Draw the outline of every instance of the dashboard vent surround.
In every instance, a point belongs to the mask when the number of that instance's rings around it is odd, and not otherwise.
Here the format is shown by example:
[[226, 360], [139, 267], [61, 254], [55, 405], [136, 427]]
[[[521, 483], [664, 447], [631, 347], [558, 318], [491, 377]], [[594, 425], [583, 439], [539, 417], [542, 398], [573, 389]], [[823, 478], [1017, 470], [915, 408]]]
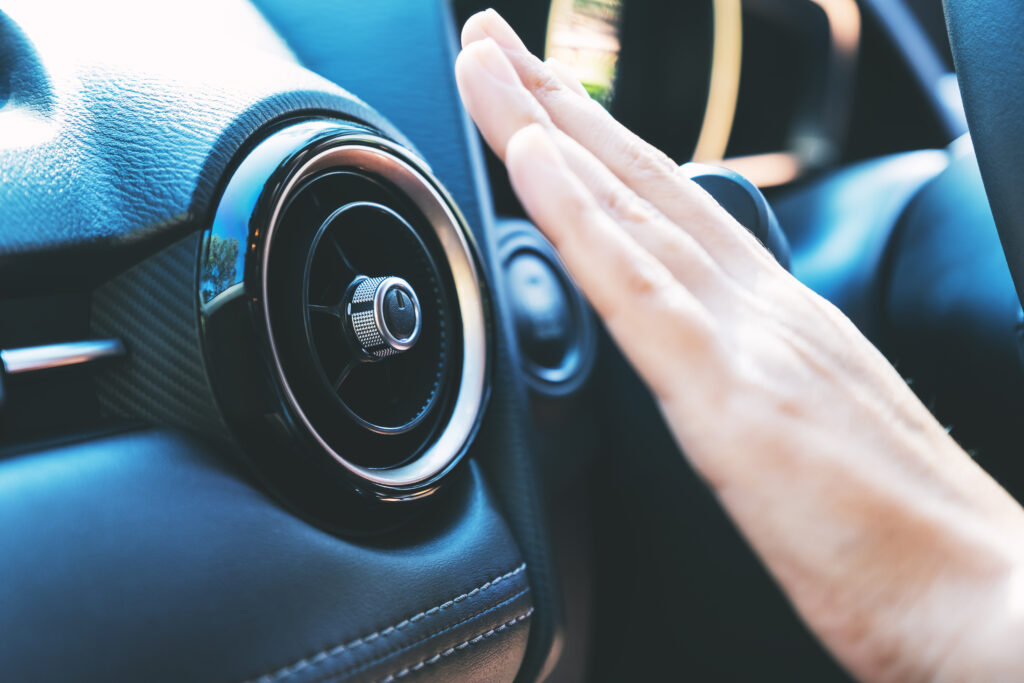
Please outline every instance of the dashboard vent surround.
[[[331, 170], [314, 177], [299, 187], [283, 210], [269, 251], [266, 299], [280, 368], [294, 399], [317, 433], [334, 449], [362, 467], [393, 467], [415, 458], [450, 410], [449, 387], [458, 383], [459, 369], [447, 361], [461, 354], [461, 329], [453, 313], [454, 281], [446, 267], [442, 247], [422, 214], [382, 179], [351, 170]], [[409, 283], [418, 295], [423, 326], [415, 345], [407, 351], [380, 359], [367, 357], [357, 345], [346, 306], [358, 281], [394, 275]]]
[[407, 149], [366, 128], [343, 122], [312, 120], [285, 127], [262, 141], [243, 159], [226, 186], [200, 256], [199, 309], [208, 368], [223, 412], [246, 453], [271, 484], [320, 499], [319, 507], [328, 507], [338, 472], [378, 500], [407, 500], [429, 494], [460, 459], [474, 436], [487, 398], [488, 351], [486, 299], [471, 236], [456, 207], [427, 166]]

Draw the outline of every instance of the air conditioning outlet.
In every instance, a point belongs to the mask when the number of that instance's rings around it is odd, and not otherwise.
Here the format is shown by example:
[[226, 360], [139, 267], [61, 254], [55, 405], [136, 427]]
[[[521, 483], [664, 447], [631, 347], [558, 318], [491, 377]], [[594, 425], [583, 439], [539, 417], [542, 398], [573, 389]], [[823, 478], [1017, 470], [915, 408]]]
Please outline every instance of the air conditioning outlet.
[[[260, 453], [257, 464], [268, 465], [278, 479], [289, 467], [306, 468], [308, 478], [339, 470], [377, 497], [390, 500], [422, 496], [455, 466], [474, 434], [486, 396], [487, 346], [484, 296], [469, 233], [452, 202], [424, 164], [408, 150], [362, 127], [314, 120], [275, 133], [249, 153], [226, 188], [201, 258], [200, 309], [211, 376], [225, 412], [233, 414], [239, 441]], [[266, 377], [265, 388], [246, 378], [244, 329], [240, 329], [237, 301], [244, 303], [258, 370], [249, 373]], [[224, 277], [231, 254], [237, 254], [235, 277]]]
[[[461, 327], [456, 315], [454, 283], [439, 242], [423, 216], [402, 197], [376, 179], [358, 172], [329, 170], [300, 186], [282, 214], [268, 258], [266, 299], [279, 365], [294, 399], [314, 429], [332, 449], [360, 466], [379, 468], [399, 465], [416, 457], [451, 408], [448, 389], [458, 384], [460, 368], [447, 360], [461, 356]], [[362, 346], [352, 318], [364, 312], [370, 332], [380, 333], [373, 318], [383, 319], [382, 311], [373, 311], [372, 290], [362, 311], [351, 311], [364, 300], [352, 301], [361, 284], [377, 285], [390, 278], [406, 284], [407, 289], [394, 290], [414, 308], [421, 327], [412, 346], [399, 350], [383, 344], [386, 355], [377, 355]]]

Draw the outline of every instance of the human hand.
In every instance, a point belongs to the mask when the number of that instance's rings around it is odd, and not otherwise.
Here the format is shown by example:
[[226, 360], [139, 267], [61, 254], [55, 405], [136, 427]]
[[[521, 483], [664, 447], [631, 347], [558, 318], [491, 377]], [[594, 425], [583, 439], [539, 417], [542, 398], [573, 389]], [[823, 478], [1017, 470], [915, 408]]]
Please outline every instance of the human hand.
[[505, 161], [513, 187], [529, 215], [554, 244], [575, 279], [630, 362], [651, 389], [679, 445], [712, 488], [817, 635], [854, 674], [869, 680], [1007, 678], [1024, 672], [1018, 653], [1024, 605], [1024, 582], [1021, 578], [1024, 511], [956, 445], [882, 356], [838, 310], [792, 278], [757, 241], [663, 155], [615, 122], [560, 65], [537, 60], [497, 14], [489, 10], [468, 20], [455, 73], [465, 105], [492, 149]]

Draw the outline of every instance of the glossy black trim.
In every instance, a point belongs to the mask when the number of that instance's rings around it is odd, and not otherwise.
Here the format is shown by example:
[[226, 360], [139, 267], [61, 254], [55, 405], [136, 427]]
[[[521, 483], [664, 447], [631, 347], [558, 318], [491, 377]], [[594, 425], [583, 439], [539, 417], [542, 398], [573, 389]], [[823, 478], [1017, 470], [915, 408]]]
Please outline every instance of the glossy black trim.
[[[593, 313], [566, 270], [553, 246], [546, 240], [532, 223], [519, 219], [498, 220], [499, 243], [498, 258], [500, 264], [502, 281], [507, 285], [508, 281], [506, 270], [515, 257], [524, 253], [534, 254], [550, 267], [564, 291], [570, 310], [573, 338], [561, 363], [555, 367], [541, 366], [519, 349], [523, 374], [528, 384], [534, 391], [551, 396], [565, 396], [576, 392], [585, 384], [593, 368], [596, 352], [596, 325]], [[515, 296], [514, 292], [506, 291], [510, 298]]]

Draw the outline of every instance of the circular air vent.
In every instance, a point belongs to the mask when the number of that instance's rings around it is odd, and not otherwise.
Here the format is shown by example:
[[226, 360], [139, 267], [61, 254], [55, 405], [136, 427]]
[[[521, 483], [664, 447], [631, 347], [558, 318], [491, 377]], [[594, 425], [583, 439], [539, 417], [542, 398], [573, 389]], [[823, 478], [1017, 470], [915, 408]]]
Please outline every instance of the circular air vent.
[[[294, 404], [327, 447], [350, 462], [366, 468], [394, 467], [416, 458], [451, 411], [450, 388], [458, 384], [462, 368], [449, 360], [461, 356], [461, 327], [455, 283], [442, 244], [422, 212], [387, 183], [386, 178], [361, 171], [331, 168], [304, 180], [285, 203], [268, 245], [266, 275], [266, 308], [278, 364]], [[406, 297], [410, 310], [415, 299], [419, 329], [414, 343], [403, 349], [383, 342], [390, 332], [382, 317], [386, 282], [403, 283], [389, 292]], [[374, 294], [380, 301], [375, 312]]]
[[[437, 481], [462, 455], [477, 425], [485, 397], [487, 350], [483, 293], [468, 233], [451, 201], [423, 163], [405, 149], [360, 127], [309, 121], [278, 132], [252, 151], [229, 183], [207, 242], [206, 276], [201, 275], [201, 305], [211, 328], [217, 300], [231, 291], [230, 283], [215, 286], [208, 283], [221, 273], [210, 264], [213, 243], [226, 244], [237, 231], [245, 212], [225, 210], [225, 201], [258, 197], [249, 216], [246, 241], [241, 252], [244, 290], [265, 346], [273, 385], [282, 402], [280, 425], [296, 430], [344, 470], [388, 496], [412, 495]], [[263, 190], [252, 191], [253, 171], [277, 155], [277, 166], [264, 174]], [[239, 177], [247, 179], [248, 191], [231, 192]]]
[[316, 359], [320, 378], [357, 424], [379, 434], [398, 434], [412, 430], [430, 414], [449, 375], [446, 360], [453, 355], [457, 335], [449, 335], [451, 302], [442, 276], [428, 248], [415, 229], [396, 212], [380, 204], [357, 202], [341, 207], [321, 225], [308, 256], [305, 273], [304, 324], [310, 357]]

